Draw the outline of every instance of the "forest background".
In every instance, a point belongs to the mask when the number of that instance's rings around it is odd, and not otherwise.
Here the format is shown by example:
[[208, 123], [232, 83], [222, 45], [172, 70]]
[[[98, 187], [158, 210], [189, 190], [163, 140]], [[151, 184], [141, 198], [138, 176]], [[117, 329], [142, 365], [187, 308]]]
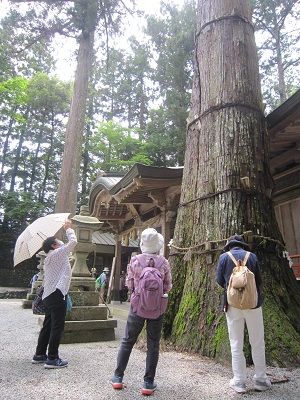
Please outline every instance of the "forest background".
[[[162, 1], [159, 12], [153, 15], [143, 14], [137, 10], [144, 1], [137, 1], [137, 7], [133, 8], [130, 0], [123, 9], [115, 8], [117, 1], [108, 2], [114, 11], [112, 20], [107, 20], [106, 29], [97, 33], [85, 114], [77, 206], [88, 204], [89, 189], [100, 169], [106, 172], [126, 172], [136, 162], [158, 166], [180, 166], [184, 163], [186, 127], [192, 84], [194, 48], [194, 36], [196, 21], [196, 0], [174, 2]], [[74, 1], [71, 27], [67, 25], [67, 19], [56, 17], [52, 5], [65, 7], [64, 1], [20, 1], [0, 2], [6, 15], [1, 14], [0, 32], [0, 269], [12, 269], [13, 248], [17, 237], [27, 225], [40, 216], [54, 211], [64, 149], [64, 139], [73, 91], [74, 69], [78, 52], [78, 38], [76, 28], [82, 24], [80, 9], [82, 0]], [[299, 88], [299, 37], [300, 1], [265, 1], [252, 1], [254, 23], [259, 56], [262, 87], [266, 115], [276, 108]], [[68, 72], [62, 73], [62, 67], [68, 64]], [[65, 53], [70, 54], [72, 59], [65, 61]], [[34, 268], [35, 262], [30, 261], [28, 266]]]

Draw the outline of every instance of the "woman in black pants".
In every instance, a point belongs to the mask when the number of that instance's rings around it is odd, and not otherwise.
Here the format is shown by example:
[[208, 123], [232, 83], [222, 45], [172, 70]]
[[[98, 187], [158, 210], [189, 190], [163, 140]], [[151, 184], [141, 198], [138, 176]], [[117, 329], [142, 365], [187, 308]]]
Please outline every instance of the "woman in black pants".
[[47, 256], [44, 263], [44, 279], [43, 284], [44, 288], [43, 299], [43, 303], [45, 307], [45, 319], [41, 330], [39, 336], [35, 354], [32, 359], [32, 363], [45, 363], [44, 367], [48, 369], [66, 367], [69, 361], [59, 359], [58, 350], [64, 328], [66, 313], [66, 295], [69, 289], [71, 278], [71, 269], [68, 257], [75, 248], [77, 241], [74, 231], [71, 227], [71, 221], [67, 219], [63, 226], [69, 242], [65, 245], [56, 238], [52, 237], [47, 238], [43, 244], [43, 249]]

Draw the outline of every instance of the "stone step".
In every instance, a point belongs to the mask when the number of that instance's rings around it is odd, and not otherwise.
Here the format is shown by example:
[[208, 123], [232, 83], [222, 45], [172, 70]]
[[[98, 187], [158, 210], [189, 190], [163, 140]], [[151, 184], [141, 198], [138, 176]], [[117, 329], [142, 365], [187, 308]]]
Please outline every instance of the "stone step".
[[36, 293], [28, 293], [26, 297], [26, 300], [33, 301], [35, 299], [36, 295]]
[[75, 277], [72, 277], [72, 279], [70, 285], [70, 291], [77, 291], [90, 292], [95, 291], [95, 283], [94, 279], [87, 279]]
[[[73, 306], [98, 306], [99, 300], [99, 293], [94, 291], [89, 292], [85, 291], [71, 291], [69, 292], [72, 302]], [[28, 293], [26, 299], [23, 300], [22, 305], [24, 309], [33, 307], [32, 306], [32, 302], [35, 298], [36, 297], [36, 293]]]
[[99, 293], [94, 291], [71, 291], [70, 289], [69, 294], [71, 298], [73, 306], [98, 306], [99, 302]]
[[106, 320], [107, 318], [108, 312], [107, 307], [100, 305], [101, 306], [97, 305], [98, 306], [72, 306], [71, 312], [67, 312], [66, 319], [68, 321], [74, 321], [95, 320]]
[[[98, 305], [99, 297], [99, 293], [94, 291], [82, 290], [77, 289], [69, 292], [72, 302], [72, 309], [66, 314], [66, 318], [64, 332], [61, 343], [82, 343], [89, 342], [110, 341], [115, 340], [115, 332], [114, 330], [117, 326], [117, 319], [108, 318], [109, 311], [106, 305]], [[39, 317], [38, 322], [40, 327], [43, 325], [44, 317]]]
[[24, 309], [28, 309], [32, 308], [32, 301], [34, 300], [24, 299], [22, 302], [22, 308]]
[[110, 341], [115, 340], [115, 332], [114, 330], [117, 326], [117, 320], [113, 319], [107, 320], [95, 320], [91, 321], [87, 320], [83, 321], [65, 321], [65, 327], [61, 343], [84, 343], [89, 342]]

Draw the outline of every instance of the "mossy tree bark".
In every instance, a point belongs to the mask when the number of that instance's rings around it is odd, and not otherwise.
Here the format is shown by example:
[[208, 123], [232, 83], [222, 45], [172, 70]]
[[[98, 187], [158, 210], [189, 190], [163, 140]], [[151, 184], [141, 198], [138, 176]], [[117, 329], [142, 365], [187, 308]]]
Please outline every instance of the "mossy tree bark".
[[230, 350], [225, 317], [221, 311], [222, 293], [215, 280], [218, 259], [228, 237], [235, 233], [254, 232], [244, 236], [252, 242], [252, 249], [258, 256], [263, 276], [264, 314], [267, 363], [275, 365], [296, 365], [300, 359], [300, 292], [287, 259], [283, 257], [284, 246], [275, 217], [271, 196], [273, 185], [269, 169], [269, 139], [262, 107], [257, 55], [251, 18], [250, 0], [238, 1], [198, 0], [198, 20], [195, 47], [195, 66], [191, 108], [188, 125], [187, 146], [181, 200], [174, 234], [173, 253], [170, 258], [174, 283], [174, 287], [170, 295], [169, 308], [165, 321], [164, 332], [178, 348], [197, 352], [221, 361], [230, 361]]

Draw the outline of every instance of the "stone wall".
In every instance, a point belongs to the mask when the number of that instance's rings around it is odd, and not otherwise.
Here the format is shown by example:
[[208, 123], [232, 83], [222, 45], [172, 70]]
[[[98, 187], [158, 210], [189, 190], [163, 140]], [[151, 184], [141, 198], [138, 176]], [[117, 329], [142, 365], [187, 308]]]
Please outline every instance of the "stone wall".
[[38, 272], [36, 265], [29, 264], [22, 266], [16, 266], [15, 268], [11, 269], [0, 268], [0, 286], [5, 287], [11, 287], [30, 288], [30, 281], [33, 276]]

